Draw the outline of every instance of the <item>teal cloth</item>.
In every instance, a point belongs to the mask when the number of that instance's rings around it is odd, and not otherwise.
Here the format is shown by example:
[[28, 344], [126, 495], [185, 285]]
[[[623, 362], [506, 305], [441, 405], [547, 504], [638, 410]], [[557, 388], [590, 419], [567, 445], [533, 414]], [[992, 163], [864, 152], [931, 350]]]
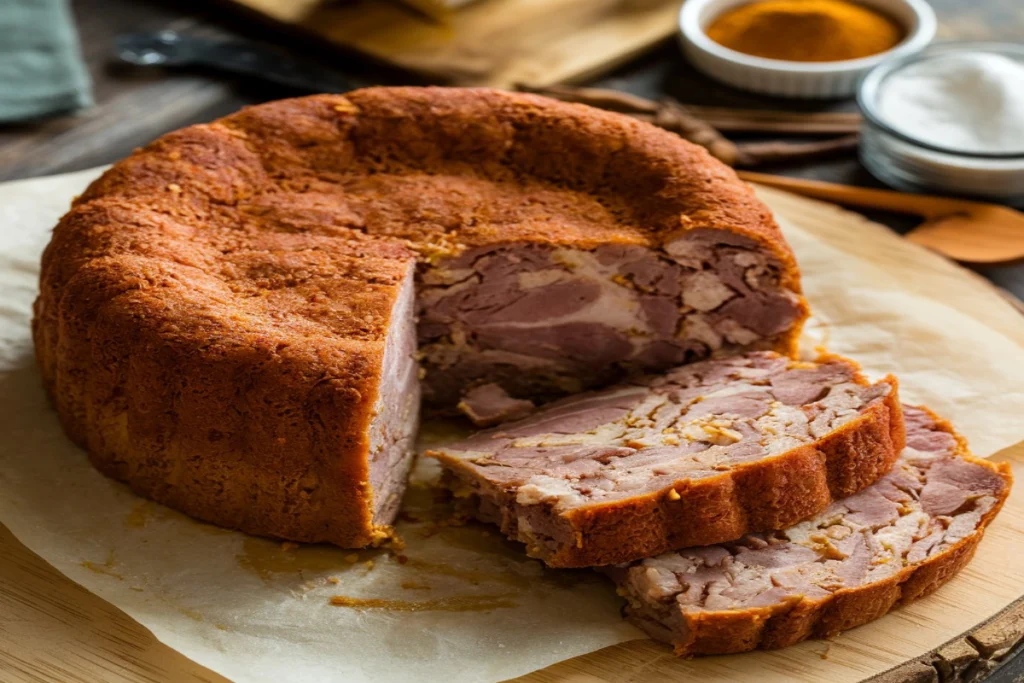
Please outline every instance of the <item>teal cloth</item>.
[[0, 122], [20, 121], [73, 110], [92, 104], [91, 85], [81, 54], [78, 38], [66, 0], [0, 0]]

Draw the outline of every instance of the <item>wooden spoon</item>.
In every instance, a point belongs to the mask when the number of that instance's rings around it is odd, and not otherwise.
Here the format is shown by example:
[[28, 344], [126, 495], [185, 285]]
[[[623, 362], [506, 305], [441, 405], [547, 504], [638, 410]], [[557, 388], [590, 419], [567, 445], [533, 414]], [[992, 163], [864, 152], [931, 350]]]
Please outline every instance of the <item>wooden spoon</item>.
[[1024, 261], [1024, 214], [1008, 207], [975, 201], [864, 188], [802, 179], [740, 171], [739, 176], [745, 180], [803, 195], [849, 205], [885, 210], [922, 216], [926, 220], [904, 236], [910, 241], [929, 248], [957, 261], [981, 265], [1002, 265]]

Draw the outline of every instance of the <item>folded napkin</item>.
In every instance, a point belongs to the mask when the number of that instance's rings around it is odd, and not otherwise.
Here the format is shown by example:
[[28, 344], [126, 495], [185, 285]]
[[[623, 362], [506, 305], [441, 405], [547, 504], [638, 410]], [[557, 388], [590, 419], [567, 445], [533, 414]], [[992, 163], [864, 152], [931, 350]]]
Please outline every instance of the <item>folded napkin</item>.
[[20, 121], [89, 106], [92, 102], [90, 81], [81, 56], [77, 34], [65, 0], [0, 0], [0, 122]]

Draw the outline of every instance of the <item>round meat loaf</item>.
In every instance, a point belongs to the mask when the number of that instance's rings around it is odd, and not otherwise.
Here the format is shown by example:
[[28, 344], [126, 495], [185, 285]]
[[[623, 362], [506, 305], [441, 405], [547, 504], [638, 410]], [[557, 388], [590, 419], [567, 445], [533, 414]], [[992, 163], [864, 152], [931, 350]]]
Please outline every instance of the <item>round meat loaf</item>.
[[112, 167], [86, 190], [56, 228], [44, 257], [33, 326], [36, 351], [44, 382], [65, 428], [100, 470], [146, 496], [204, 520], [256, 534], [358, 547], [387, 538], [411, 460], [421, 392], [433, 408], [453, 412], [467, 391], [514, 407], [716, 354], [763, 348], [790, 354], [807, 311], [795, 262], [768, 210], [731, 171], [679, 137], [621, 116], [524, 94], [445, 88], [377, 88], [270, 103], [166, 135]]
[[969, 562], [988, 525], [1004, 503], [1012, 482], [1008, 463], [996, 464], [971, 456], [963, 439], [946, 423], [925, 408], [904, 407], [908, 444], [893, 470], [876, 484], [853, 496], [836, 502], [820, 515], [774, 534], [748, 536], [734, 543], [681, 550], [609, 570], [627, 601], [627, 617], [656, 639], [672, 644], [677, 655], [720, 654], [785, 647], [809, 638], [825, 638], [883, 616], [893, 608], [933, 592]]
[[815, 363], [797, 362], [771, 352], [756, 352], [727, 359], [704, 361], [602, 391], [561, 400], [529, 417], [426, 453], [442, 461], [446, 485], [458, 496], [468, 497], [477, 517], [498, 524], [511, 539], [526, 543], [528, 553], [555, 567], [601, 566], [635, 560], [677, 548], [732, 540], [752, 531], [781, 529], [823, 510], [834, 500], [861, 490], [888, 472], [904, 444], [904, 430], [894, 377], [870, 385], [852, 361], [827, 355]]

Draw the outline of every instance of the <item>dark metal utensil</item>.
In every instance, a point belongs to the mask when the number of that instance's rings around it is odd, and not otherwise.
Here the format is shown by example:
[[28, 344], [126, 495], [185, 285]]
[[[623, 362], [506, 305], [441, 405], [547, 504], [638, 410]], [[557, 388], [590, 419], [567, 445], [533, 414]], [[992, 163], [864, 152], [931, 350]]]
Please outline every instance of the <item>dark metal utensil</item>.
[[252, 42], [202, 38], [167, 30], [156, 33], [122, 34], [115, 39], [116, 56], [124, 62], [140, 66], [200, 66], [269, 81], [294, 89], [313, 92], [345, 92], [359, 87], [344, 75], [316, 64], [297, 60], [290, 56]]

